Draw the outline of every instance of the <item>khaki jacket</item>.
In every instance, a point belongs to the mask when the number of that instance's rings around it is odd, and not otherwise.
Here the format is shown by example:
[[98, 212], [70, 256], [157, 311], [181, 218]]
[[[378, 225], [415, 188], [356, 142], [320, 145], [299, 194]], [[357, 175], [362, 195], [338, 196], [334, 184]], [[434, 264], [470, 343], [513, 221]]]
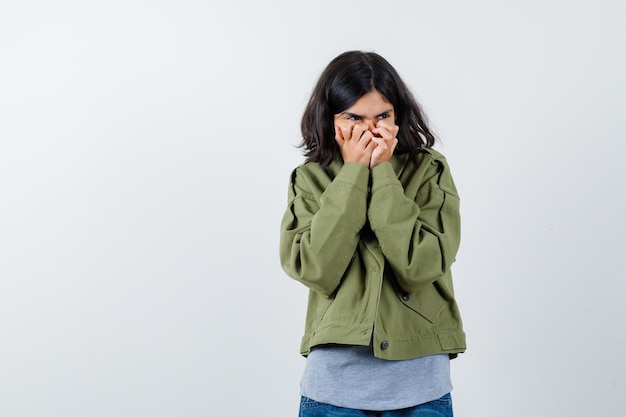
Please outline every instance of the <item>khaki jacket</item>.
[[309, 288], [309, 298], [301, 354], [306, 356], [314, 346], [325, 344], [368, 345], [372, 340], [376, 357], [392, 360], [406, 359], [447, 352], [452, 357], [466, 349], [465, 336], [454, 294], [450, 269], [455, 259], [460, 240], [459, 198], [445, 158], [433, 149], [423, 149], [415, 160], [408, 160], [407, 155], [394, 155], [391, 160], [370, 170], [358, 163], [333, 162], [326, 170], [316, 163], [304, 163], [292, 172], [288, 193], [288, 206], [281, 222], [280, 255], [282, 267], [287, 274]]

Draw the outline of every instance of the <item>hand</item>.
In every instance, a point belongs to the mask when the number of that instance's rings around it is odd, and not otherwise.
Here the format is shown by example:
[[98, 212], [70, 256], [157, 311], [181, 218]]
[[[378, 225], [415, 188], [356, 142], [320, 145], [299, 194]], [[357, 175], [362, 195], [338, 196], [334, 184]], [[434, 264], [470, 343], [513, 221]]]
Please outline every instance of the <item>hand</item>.
[[398, 141], [396, 137], [399, 130], [399, 126], [387, 123], [383, 120], [380, 120], [372, 131], [373, 135], [372, 142], [376, 143], [376, 146], [372, 154], [369, 166], [371, 169], [382, 163], [387, 162], [390, 160], [397, 145]]
[[369, 130], [367, 124], [342, 123], [338, 122], [335, 126], [335, 140], [337, 141], [344, 163], [353, 162], [357, 162], [369, 168], [373, 151], [377, 145], [373, 140], [374, 136], [373, 132]]

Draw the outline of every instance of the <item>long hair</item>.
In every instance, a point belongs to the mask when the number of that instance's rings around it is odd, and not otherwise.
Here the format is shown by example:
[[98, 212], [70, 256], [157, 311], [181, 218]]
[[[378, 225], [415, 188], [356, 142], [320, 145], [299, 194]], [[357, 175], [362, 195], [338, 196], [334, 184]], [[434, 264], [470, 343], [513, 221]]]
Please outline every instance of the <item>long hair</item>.
[[365, 94], [377, 89], [393, 106], [396, 118], [395, 123], [399, 126], [398, 141], [394, 154], [407, 154], [411, 157], [415, 157], [421, 147], [432, 147], [436, 139], [429, 128], [423, 111], [395, 69], [381, 56], [373, 52], [347, 51], [334, 58], [323, 71], [312, 93], [303, 115], [301, 123], [302, 143], [300, 144], [307, 162], [316, 162], [326, 168], [332, 161], [340, 156], [340, 151], [335, 139], [334, 115], [346, 110]]

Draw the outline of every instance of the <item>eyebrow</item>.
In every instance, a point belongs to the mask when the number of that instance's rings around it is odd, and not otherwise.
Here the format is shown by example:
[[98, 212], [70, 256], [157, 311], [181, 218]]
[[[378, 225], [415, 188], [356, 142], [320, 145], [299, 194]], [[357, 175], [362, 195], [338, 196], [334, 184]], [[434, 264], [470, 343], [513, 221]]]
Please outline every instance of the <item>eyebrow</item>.
[[[342, 112], [339, 114], [345, 115], [349, 117], [353, 117], [362, 118], [364, 117], [361, 115], [356, 114], [349, 112], [344, 112], [346, 111]], [[388, 109], [390, 110], [383, 111], [383, 112], [376, 115], [376, 117], [393, 112], [393, 109]]]

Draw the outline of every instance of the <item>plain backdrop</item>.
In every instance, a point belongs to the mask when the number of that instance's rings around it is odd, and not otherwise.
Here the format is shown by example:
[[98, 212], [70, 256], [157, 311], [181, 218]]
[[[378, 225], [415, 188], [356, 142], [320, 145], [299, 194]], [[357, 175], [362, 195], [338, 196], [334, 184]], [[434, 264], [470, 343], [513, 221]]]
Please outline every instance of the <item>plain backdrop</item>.
[[304, 322], [306, 288], [284, 275], [278, 263], [278, 237], [290, 170], [301, 162], [299, 124], [304, 105], [322, 69], [336, 55], [351, 48], [378, 52], [392, 63], [422, 103], [441, 141], [435, 147], [447, 156], [462, 199], [463, 241], [453, 272], [468, 339], [468, 351], [452, 362], [455, 414], [462, 417], [587, 416], [624, 416], [626, 322], [625, 221], [626, 4], [620, 0], [430, 1], [269, 1], [132, 0], [84, 1], [2, 0], [0, 7], [0, 416], [8, 417], [296, 416], [303, 359], [298, 353]]

